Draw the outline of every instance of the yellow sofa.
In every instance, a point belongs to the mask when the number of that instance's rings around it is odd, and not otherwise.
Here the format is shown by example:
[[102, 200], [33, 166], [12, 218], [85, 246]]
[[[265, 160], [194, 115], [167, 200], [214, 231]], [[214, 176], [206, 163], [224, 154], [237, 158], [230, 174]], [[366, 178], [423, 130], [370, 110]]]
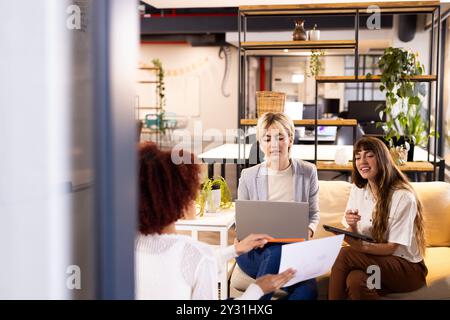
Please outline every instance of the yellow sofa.
[[[427, 286], [412, 292], [386, 295], [383, 299], [450, 299], [450, 184], [443, 182], [420, 182], [412, 184], [424, 206], [425, 230], [428, 247], [426, 253], [425, 262], [428, 268]], [[320, 209], [320, 223], [314, 238], [326, 237], [332, 235], [323, 230], [322, 224], [339, 225], [350, 193], [351, 184], [343, 181], [320, 181], [319, 201]], [[238, 297], [254, 279], [248, 276], [239, 269], [237, 264], [232, 273], [230, 283], [230, 297]], [[327, 299], [328, 275], [318, 278], [319, 299]], [[277, 292], [276, 296], [282, 296], [283, 292]]]

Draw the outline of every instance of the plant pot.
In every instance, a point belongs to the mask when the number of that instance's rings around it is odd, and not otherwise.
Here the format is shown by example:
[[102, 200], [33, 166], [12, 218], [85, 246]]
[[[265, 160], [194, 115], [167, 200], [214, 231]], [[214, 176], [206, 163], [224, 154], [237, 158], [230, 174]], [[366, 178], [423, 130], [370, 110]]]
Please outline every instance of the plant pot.
[[319, 41], [320, 39], [320, 30], [310, 30], [309, 33], [309, 40], [314, 41]]
[[[400, 146], [404, 146], [405, 144], [405, 137], [401, 135], [399, 139], [395, 136], [393, 137], [392, 138], [392, 142], [394, 147]], [[407, 140], [409, 144], [410, 148], [408, 152], [407, 161], [414, 161], [414, 143], [408, 139]], [[390, 145], [388, 140], [387, 142], [383, 137], [383, 140], [388, 148], [390, 149]]]
[[206, 208], [207, 212], [211, 213], [215, 213], [219, 210], [221, 201], [221, 194], [220, 185], [213, 185], [211, 190], [211, 194], [210, 198], [206, 201]]

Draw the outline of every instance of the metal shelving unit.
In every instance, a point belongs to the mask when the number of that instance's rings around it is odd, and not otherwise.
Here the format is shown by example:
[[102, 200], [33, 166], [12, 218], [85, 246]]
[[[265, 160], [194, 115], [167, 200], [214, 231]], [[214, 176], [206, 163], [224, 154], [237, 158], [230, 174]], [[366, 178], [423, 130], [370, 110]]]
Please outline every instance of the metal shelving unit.
[[[141, 119], [140, 116], [141, 110], [152, 110], [157, 118], [163, 110], [159, 101], [159, 92], [158, 85], [160, 82], [156, 80], [140, 80], [136, 83], [142, 84], [146, 84], [155, 85], [155, 89], [156, 105], [154, 106], [145, 106], [141, 107], [139, 104], [137, 107], [137, 120], [142, 121], [143, 123], [142, 134], [148, 134], [156, 136], [155, 142], [161, 147], [161, 133], [159, 129], [149, 128], [146, 123], [145, 119]], [[139, 67], [138, 70], [146, 70], [155, 73], [155, 77], [160, 72], [160, 68], [156, 67]]]
[[[247, 126], [256, 124], [256, 119], [248, 119], [248, 113], [246, 103], [247, 83], [246, 66], [249, 52], [263, 50], [297, 49], [301, 50], [324, 49], [352, 49], [354, 53], [354, 76], [317, 76], [315, 84], [315, 120], [302, 120], [294, 122], [296, 126], [313, 125], [340, 125], [333, 121], [325, 123], [318, 119], [318, 85], [323, 83], [374, 82], [380, 82], [380, 75], [375, 75], [368, 77], [359, 75], [359, 28], [360, 16], [367, 13], [366, 11], [369, 6], [378, 6], [380, 14], [424, 14], [431, 15], [432, 24], [430, 42], [430, 62], [429, 66], [430, 74], [426, 75], [411, 77], [411, 81], [425, 82], [429, 83], [428, 106], [428, 134], [430, 133], [431, 121], [431, 108], [432, 96], [431, 83], [435, 82], [435, 99], [434, 104], [435, 126], [435, 132], [437, 132], [439, 95], [439, 77], [440, 25], [439, 21], [440, 13], [440, 1], [403, 1], [401, 2], [374, 2], [292, 5], [241, 6], [238, 13], [239, 57], [238, 90], [238, 129], [244, 128], [244, 137]], [[354, 22], [354, 39], [346, 40], [300, 41], [247, 41], [247, 27], [249, 18], [258, 17], [291, 16], [310, 16], [313, 15], [330, 15], [353, 16]], [[433, 179], [436, 179], [437, 156], [433, 156]], [[317, 165], [317, 150], [318, 142], [316, 129], [315, 132], [315, 157], [314, 161]], [[434, 155], [437, 155], [437, 136], [434, 136]], [[356, 120], [346, 118], [354, 123], [353, 137], [356, 138]], [[239, 135], [238, 139], [239, 147], [239, 159], [241, 159], [240, 148], [243, 138]], [[430, 152], [431, 138], [428, 142], [428, 161], [430, 161]], [[243, 163], [238, 161], [238, 165]]]

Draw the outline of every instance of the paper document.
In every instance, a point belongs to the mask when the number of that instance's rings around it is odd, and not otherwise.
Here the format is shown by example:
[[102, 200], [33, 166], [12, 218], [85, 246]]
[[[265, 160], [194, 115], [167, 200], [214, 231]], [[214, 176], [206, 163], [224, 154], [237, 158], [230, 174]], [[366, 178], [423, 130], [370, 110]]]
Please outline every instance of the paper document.
[[282, 248], [281, 259], [279, 272], [282, 272], [289, 268], [292, 268], [296, 270], [295, 276], [285, 286], [289, 286], [299, 282], [318, 277], [328, 272], [333, 265], [341, 248], [344, 237], [344, 235], [338, 235], [320, 239], [283, 245]]

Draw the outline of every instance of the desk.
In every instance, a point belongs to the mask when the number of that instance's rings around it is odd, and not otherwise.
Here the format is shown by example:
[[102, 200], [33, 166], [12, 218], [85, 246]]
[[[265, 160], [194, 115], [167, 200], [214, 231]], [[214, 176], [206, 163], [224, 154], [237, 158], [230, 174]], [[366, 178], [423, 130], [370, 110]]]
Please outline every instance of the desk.
[[[318, 143], [323, 142], [329, 142], [334, 143], [336, 139], [336, 136], [328, 135], [318, 135]], [[313, 135], [304, 135], [303, 137], [300, 137], [297, 139], [301, 142], [315, 142], [315, 136]]]
[[[221, 209], [220, 212], [212, 214], [205, 213], [204, 217], [197, 217], [196, 219], [188, 220], [178, 220], [176, 223], [176, 230], [190, 231], [193, 239], [198, 240], [198, 232], [203, 231], [220, 232], [220, 247], [224, 248], [228, 246], [228, 231], [235, 223], [235, 209], [233, 207], [229, 209]], [[219, 276], [219, 282], [220, 290], [219, 298], [223, 300], [228, 298], [228, 262], [223, 271]]]
[[[434, 168], [432, 163], [428, 162], [406, 162], [404, 165], [398, 166], [402, 172], [433, 172]], [[318, 170], [343, 171], [352, 171], [352, 163], [350, 162], [344, 165], [339, 165], [332, 161], [317, 161], [316, 166]]]
[[[248, 161], [250, 157], [251, 144], [241, 144], [239, 149], [239, 144], [223, 144], [198, 155], [204, 162], [209, 164], [209, 175], [212, 176], [212, 167], [214, 163], [218, 163], [222, 164], [222, 176], [225, 176], [225, 163], [235, 163], [248, 165]], [[353, 150], [353, 145], [318, 145], [317, 150], [317, 161], [334, 161], [336, 150], [343, 148], [348, 158], [352, 160]], [[292, 145], [291, 154], [292, 158], [305, 160], [308, 161], [314, 161], [315, 145], [299, 144]], [[414, 152], [414, 162], [427, 162], [427, 151], [419, 147], [415, 147]], [[445, 160], [438, 158], [437, 163], [439, 170], [439, 180], [444, 181]], [[421, 169], [425, 166], [430, 166], [424, 164], [416, 166], [411, 165], [403, 168], [408, 168], [410, 172], [415, 171], [415, 168]], [[327, 166], [327, 169], [322, 169], [319, 165], [317, 170], [331, 170], [331, 166]], [[429, 162], [434, 161], [434, 156], [430, 154]], [[423, 170], [416, 170], [418, 172], [423, 172]]]

